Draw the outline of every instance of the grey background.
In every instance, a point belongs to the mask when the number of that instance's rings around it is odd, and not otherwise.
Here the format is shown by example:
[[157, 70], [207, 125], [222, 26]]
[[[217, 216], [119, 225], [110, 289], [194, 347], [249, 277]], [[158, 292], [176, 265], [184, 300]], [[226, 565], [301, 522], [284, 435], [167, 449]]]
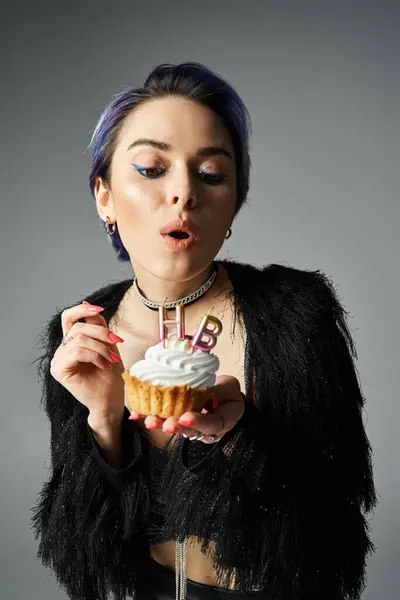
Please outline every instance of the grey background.
[[375, 474], [380, 503], [371, 521], [373, 539], [378, 549], [368, 564], [368, 587], [362, 598], [392, 600], [398, 597], [399, 506], [398, 437], [399, 242], [396, 234], [399, 227], [399, 14], [396, 2], [328, 1], [157, 2], [96, 1], [86, 2], [2, 2], [1, 23], [2, 64], [1, 183], [1, 435], [1, 521], [0, 600], [37, 600], [66, 598], [53, 577], [35, 560], [36, 544], [29, 528], [29, 510], [47, 474], [50, 427], [39, 407], [39, 389], [32, 361], [39, 355], [34, 341], [43, 323], [56, 308], [77, 301], [105, 283], [131, 275], [129, 266], [118, 263], [99, 225], [87, 184], [89, 157], [85, 151], [98, 116], [113, 94], [130, 85], [139, 85], [157, 63], [190, 60], [201, 61], [227, 78], [247, 102], [253, 121], [252, 155], [253, 165], [250, 201], [234, 224], [232, 237], [224, 246], [222, 255], [261, 265], [281, 261], [299, 268], [320, 269], [333, 278], [349, 316], [359, 355], [358, 368], [367, 400], [365, 422], [374, 451]]

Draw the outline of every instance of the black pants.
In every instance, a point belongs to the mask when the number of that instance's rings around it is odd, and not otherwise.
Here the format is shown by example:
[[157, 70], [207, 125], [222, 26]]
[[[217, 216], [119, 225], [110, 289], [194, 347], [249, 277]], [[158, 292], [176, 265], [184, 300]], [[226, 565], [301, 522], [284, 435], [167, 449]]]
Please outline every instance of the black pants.
[[[146, 570], [146, 574], [137, 588], [136, 596], [136, 600], [175, 600], [176, 594], [175, 572], [159, 563], [151, 557], [149, 559], [149, 565]], [[187, 600], [239, 600], [261, 598], [261, 594], [257, 592], [253, 592], [242, 594], [234, 590], [224, 589], [203, 584], [187, 579]]]

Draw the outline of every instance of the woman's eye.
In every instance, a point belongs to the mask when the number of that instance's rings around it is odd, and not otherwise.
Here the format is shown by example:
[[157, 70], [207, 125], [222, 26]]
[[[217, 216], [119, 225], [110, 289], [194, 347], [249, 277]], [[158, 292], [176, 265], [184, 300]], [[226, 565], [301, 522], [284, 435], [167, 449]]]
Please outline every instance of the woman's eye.
[[200, 175], [202, 180], [211, 185], [218, 185], [226, 181], [228, 176], [224, 175], [211, 173], [203, 172], [199, 172]]
[[[131, 164], [139, 174], [143, 177], [147, 179], [154, 179], [159, 177], [164, 174], [166, 171], [165, 167], [160, 166], [148, 167], [142, 166], [132, 163]], [[219, 174], [211, 173], [201, 171], [197, 174], [199, 174], [201, 180], [208, 184], [213, 185], [218, 185], [222, 183], [227, 180], [227, 176]]]
[[153, 179], [158, 177], [162, 175], [165, 171], [165, 167], [142, 167], [142, 166], [131, 163], [138, 173], [145, 178], [149, 179]]

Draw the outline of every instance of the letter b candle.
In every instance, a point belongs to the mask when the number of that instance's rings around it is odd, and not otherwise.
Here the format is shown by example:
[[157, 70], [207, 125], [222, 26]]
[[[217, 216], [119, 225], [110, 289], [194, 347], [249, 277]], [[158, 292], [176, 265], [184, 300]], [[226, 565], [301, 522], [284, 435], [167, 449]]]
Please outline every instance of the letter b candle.
[[[195, 348], [208, 352], [210, 352], [215, 346], [217, 342], [217, 338], [222, 331], [222, 324], [220, 320], [215, 317], [205, 314], [198, 328], [191, 341], [190, 353], [193, 353]], [[207, 340], [203, 341], [203, 336], [207, 336]], [[215, 326], [210, 330], [209, 325]]]

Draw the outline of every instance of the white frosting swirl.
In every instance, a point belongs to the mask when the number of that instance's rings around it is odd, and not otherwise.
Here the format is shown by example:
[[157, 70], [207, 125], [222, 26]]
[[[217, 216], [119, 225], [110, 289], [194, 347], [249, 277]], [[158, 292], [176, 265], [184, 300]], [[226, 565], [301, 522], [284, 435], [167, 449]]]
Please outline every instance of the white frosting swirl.
[[133, 364], [130, 369], [130, 375], [154, 385], [169, 386], [189, 385], [193, 388], [211, 387], [215, 384], [217, 371], [219, 367], [219, 359], [214, 355], [196, 348], [193, 353], [189, 355], [190, 343], [189, 339], [180, 340], [176, 338], [170, 338], [166, 341], [164, 349], [162, 342], [147, 349], [144, 359]]

